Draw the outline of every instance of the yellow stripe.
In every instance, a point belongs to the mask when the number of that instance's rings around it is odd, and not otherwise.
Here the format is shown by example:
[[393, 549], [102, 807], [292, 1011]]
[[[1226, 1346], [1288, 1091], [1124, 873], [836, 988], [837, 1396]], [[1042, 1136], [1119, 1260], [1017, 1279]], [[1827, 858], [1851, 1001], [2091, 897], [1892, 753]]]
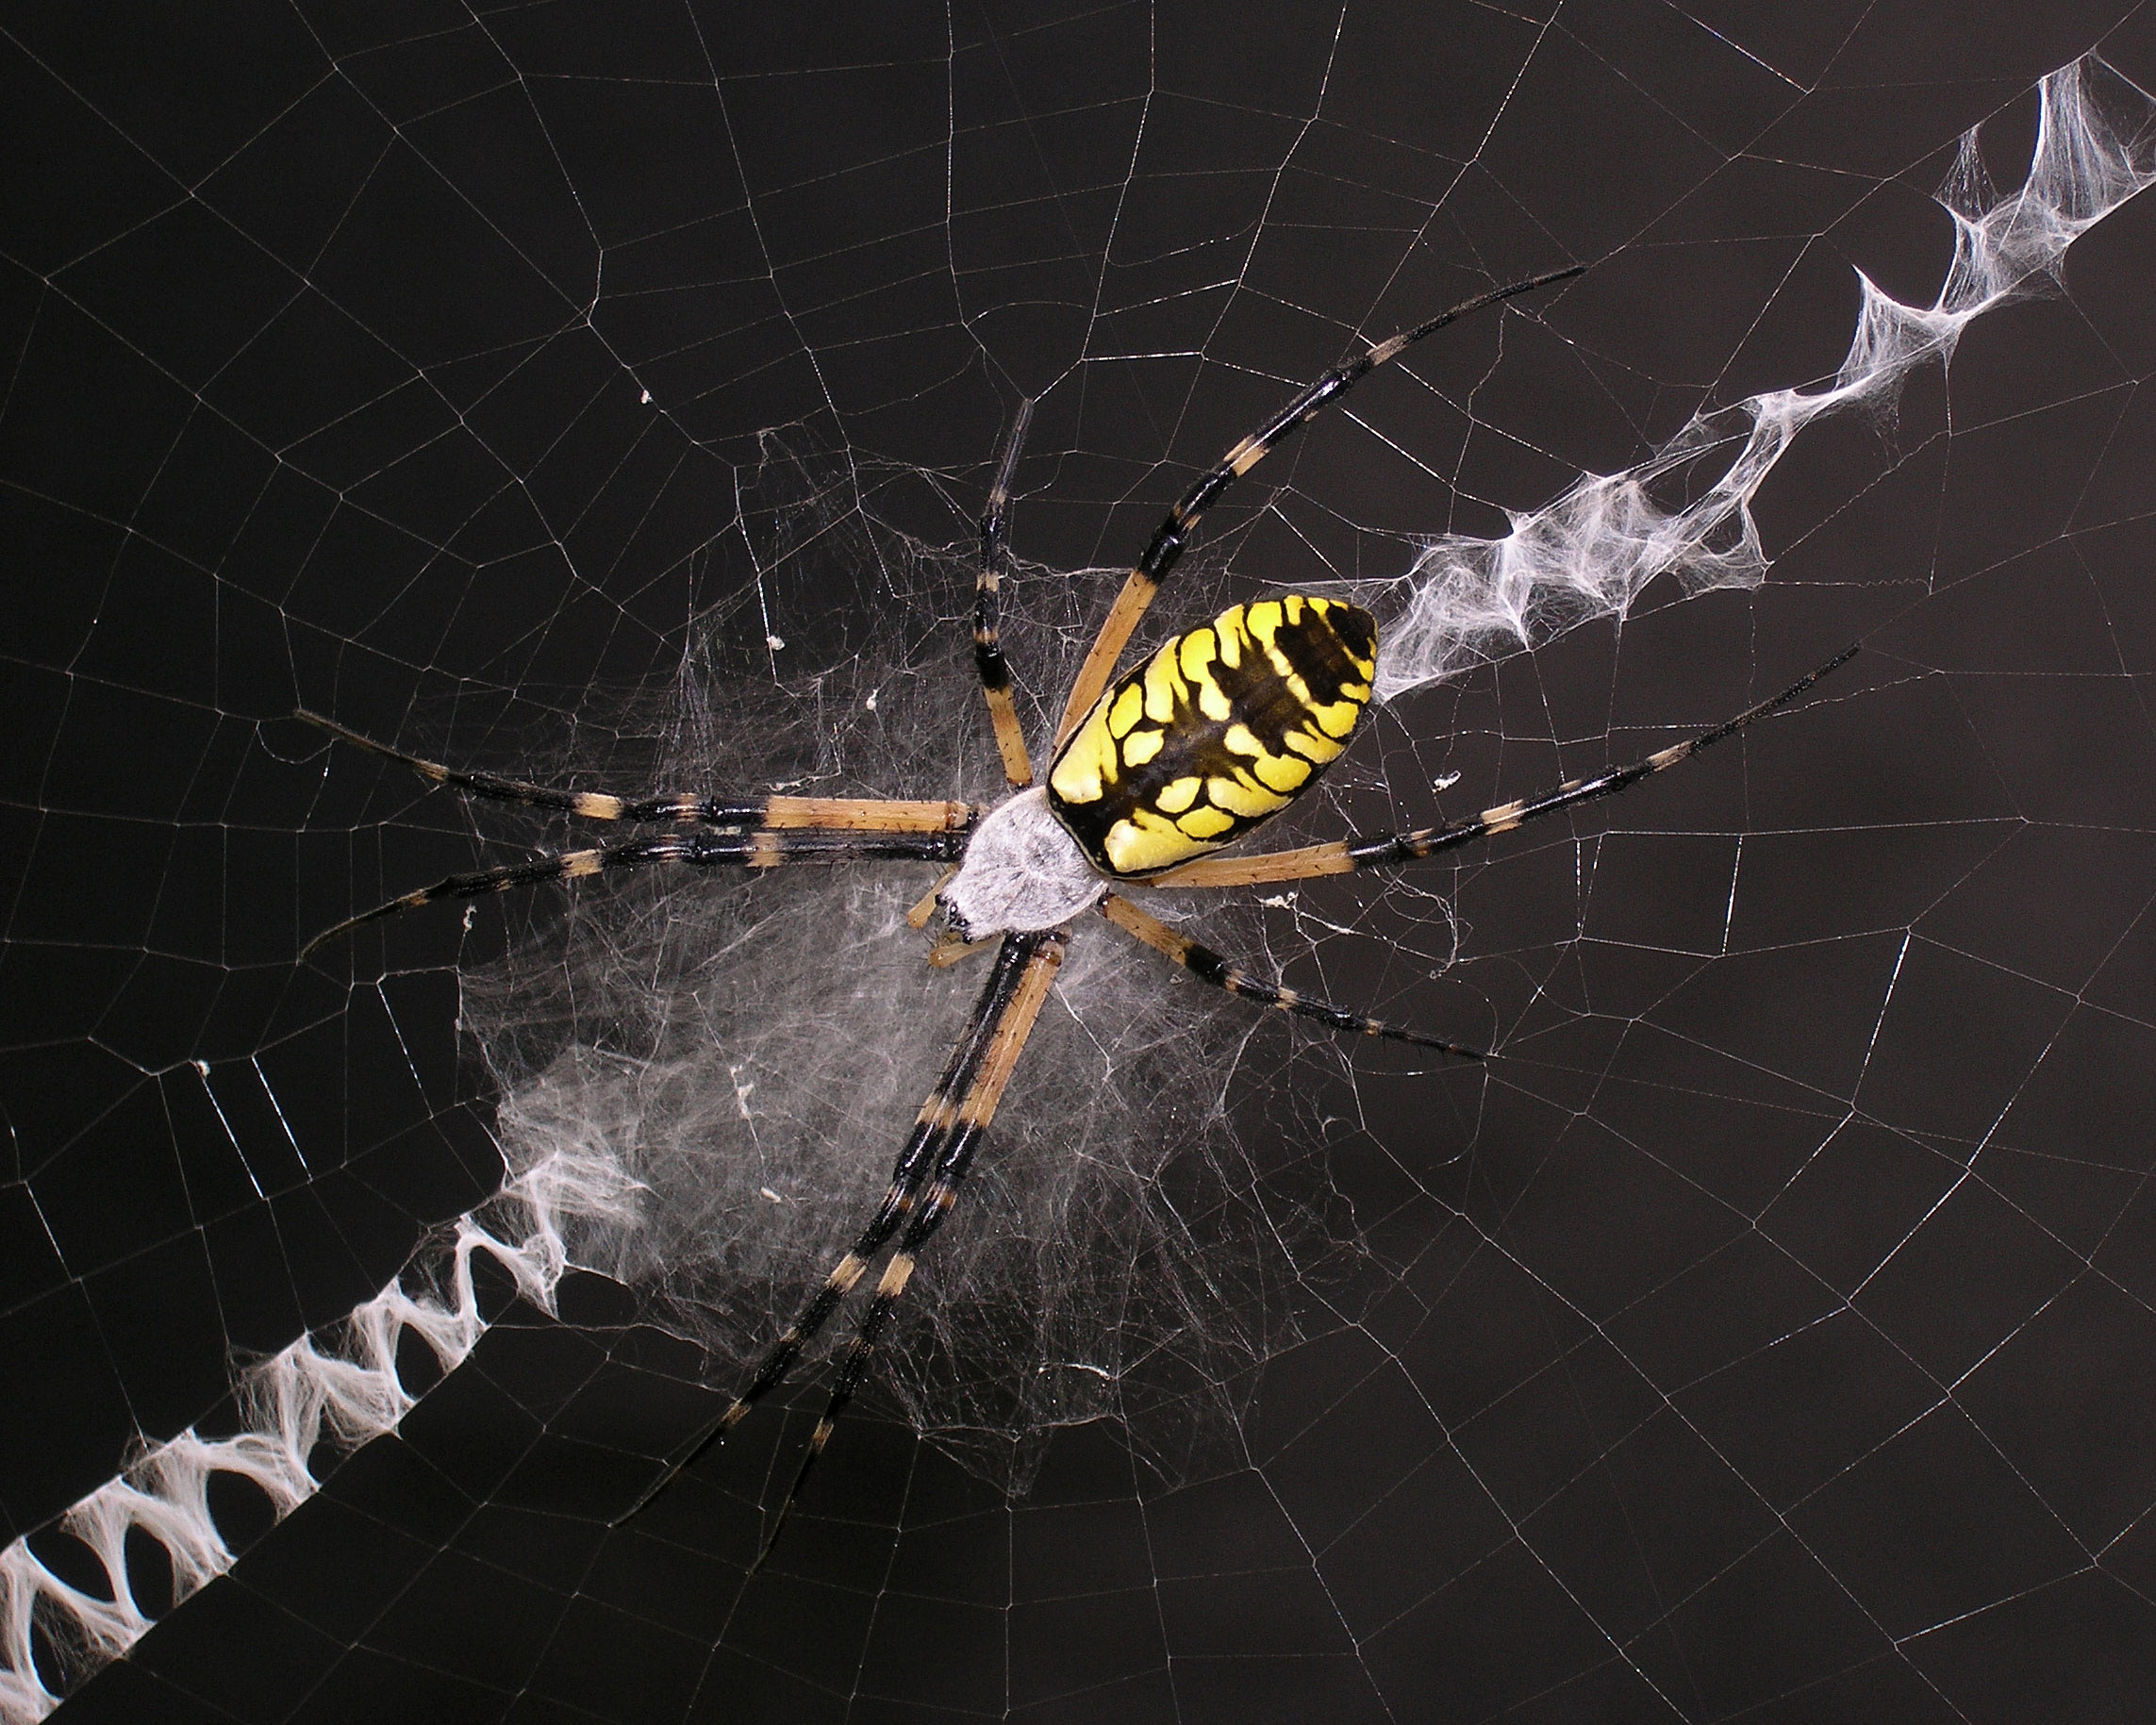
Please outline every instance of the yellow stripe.
[[1210, 801], [1217, 806], [1246, 821], [1255, 821], [1285, 808], [1289, 799], [1285, 796], [1221, 774], [1207, 778], [1205, 788]]
[[1306, 783], [1312, 771], [1311, 764], [1302, 759], [1286, 755], [1267, 755], [1253, 761], [1251, 771], [1269, 788], [1285, 795], [1291, 795]]
[[1202, 786], [1202, 780], [1196, 776], [1186, 776], [1173, 781], [1159, 791], [1154, 797], [1154, 806], [1171, 816], [1180, 816], [1192, 805]]
[[1149, 661], [1143, 674], [1145, 691], [1144, 704], [1146, 716], [1157, 724], [1167, 725], [1174, 719], [1178, 706], [1186, 701], [1189, 688], [1177, 665], [1174, 644], [1170, 643]]
[[1193, 682], [1202, 683], [1207, 680], [1209, 667], [1217, 653], [1217, 638], [1210, 626], [1194, 629], [1179, 639], [1177, 656], [1185, 675]]
[[1236, 605], [1217, 619], [1215, 624], [1219, 639], [1219, 662], [1231, 670], [1239, 670], [1249, 639], [1243, 605]]

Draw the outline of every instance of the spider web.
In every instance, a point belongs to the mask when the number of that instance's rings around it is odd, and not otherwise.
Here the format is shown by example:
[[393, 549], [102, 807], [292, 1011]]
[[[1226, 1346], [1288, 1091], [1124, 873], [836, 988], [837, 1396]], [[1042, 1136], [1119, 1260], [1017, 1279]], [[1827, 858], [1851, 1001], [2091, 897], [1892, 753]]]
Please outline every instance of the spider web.
[[[10, 730], [0, 1087], [11, 1161], [0, 1188], [0, 1717], [240, 1718], [2090, 1719], [2130, 1717], [2156, 1672], [2156, 1239], [2148, 1184], [2152, 1037], [2148, 239], [2156, 39], [2123, 4], [1977, 20], [1955, 8], [1619, 4], [1462, 8], [875, 11], [822, 26], [671, 8], [17, 14], [8, 22], [7, 391], [0, 407]], [[606, 1525], [736, 1382], [871, 1202], [979, 978], [928, 968], [904, 916], [929, 870], [628, 880], [416, 913], [295, 967], [318, 929], [420, 882], [578, 841], [562, 826], [460, 804], [286, 717], [300, 705], [434, 759], [583, 785], [991, 797], [998, 780], [967, 652], [971, 520], [1020, 399], [1037, 403], [1019, 473], [1005, 630], [1037, 740], [1126, 563], [1188, 481], [1328, 363], [1474, 291], [1577, 259], [1588, 274], [1417, 347], [1229, 489], [1162, 602], [1154, 637], [1270, 587], [1335, 585], [1381, 613], [1386, 701], [1291, 838], [1429, 823], [1642, 755], [1740, 711], [1854, 639], [1865, 653], [1798, 706], [1624, 797], [1416, 871], [1157, 904], [1210, 942], [1302, 987], [1493, 1050], [1478, 1069], [1263, 1020], [1086, 924], [978, 1173], [771, 1563], [745, 1575], [822, 1396], [814, 1371], [626, 1530]]]

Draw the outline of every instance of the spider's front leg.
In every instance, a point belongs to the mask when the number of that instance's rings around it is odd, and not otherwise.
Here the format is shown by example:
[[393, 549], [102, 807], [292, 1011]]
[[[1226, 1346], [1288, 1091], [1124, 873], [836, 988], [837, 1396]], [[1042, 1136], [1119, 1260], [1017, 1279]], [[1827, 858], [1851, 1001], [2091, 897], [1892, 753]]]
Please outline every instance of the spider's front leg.
[[948, 1212], [1033, 1028], [1068, 942], [1068, 930], [1055, 929], [1004, 937], [995, 965], [937, 1084], [924, 1102], [881, 1203], [851, 1248], [761, 1361], [747, 1385], [722, 1411], [697, 1431], [614, 1525], [636, 1517], [782, 1383], [903, 1222], [906, 1227], [835, 1382], [834, 1395], [771, 1534], [785, 1518], [838, 1417], [863, 1380], [877, 1338], [910, 1277], [919, 1251]]
[[1019, 981], [987, 1035], [979, 1070], [952, 1112], [950, 1132], [928, 1185], [916, 1204], [833, 1382], [832, 1391], [756, 1563], [767, 1558], [838, 1419], [867, 1376], [878, 1340], [911, 1279], [920, 1250], [948, 1217], [1059, 969], [1070, 935], [1066, 927], [1006, 936], [999, 949], [998, 970], [1016, 966]]
[[437, 902], [478, 897], [515, 888], [670, 863], [759, 870], [807, 862], [882, 861], [954, 862], [962, 854], [976, 810], [959, 802], [683, 793], [628, 797], [603, 790], [573, 790], [448, 767], [377, 741], [304, 708], [294, 716], [349, 744], [408, 768], [427, 782], [473, 798], [514, 804], [586, 819], [632, 824], [668, 823], [673, 830], [448, 877], [353, 916], [315, 936], [300, 952], [303, 961], [324, 945], [366, 924]]
[[1034, 409], [1032, 400], [1021, 401], [998, 459], [996, 473], [979, 525], [980, 547], [973, 637], [974, 656], [1007, 783], [1020, 789], [1033, 783], [1033, 772], [1017, 707], [1013, 679], [1000, 639], [1000, 596], [1002, 580], [1008, 565], [1007, 509], [1010, 488]]

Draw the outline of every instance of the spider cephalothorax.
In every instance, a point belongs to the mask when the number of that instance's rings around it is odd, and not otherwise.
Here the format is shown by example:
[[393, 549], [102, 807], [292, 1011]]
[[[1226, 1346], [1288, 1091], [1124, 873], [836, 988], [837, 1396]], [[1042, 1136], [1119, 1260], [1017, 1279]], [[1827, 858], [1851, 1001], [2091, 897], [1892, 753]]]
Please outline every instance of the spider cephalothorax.
[[1636, 761], [1441, 825], [1241, 856], [1213, 855], [1285, 808], [1347, 747], [1373, 688], [1377, 624], [1366, 611], [1335, 599], [1296, 592], [1236, 606], [1171, 639], [1128, 676], [1111, 681], [1122, 652], [1210, 502], [1300, 425], [1372, 370], [1464, 313], [1581, 273], [1573, 267], [1501, 289], [1371, 347], [1326, 373], [1201, 477], [1170, 511], [1112, 605], [1066, 699], [1045, 786], [1036, 786], [996, 618], [1008, 492], [1030, 409], [1021, 408], [1003, 451], [982, 522], [974, 651], [1011, 795], [984, 817], [967, 803], [698, 793], [626, 798], [455, 770], [385, 746], [311, 714], [301, 717], [461, 792], [603, 821], [659, 824], [652, 835], [451, 878], [394, 899], [326, 931], [307, 951], [357, 925], [432, 902], [667, 863], [763, 869], [816, 861], [954, 864], [938, 896], [959, 935], [1002, 937], [987, 982], [943, 1071], [921, 1106], [875, 1213], [740, 1392], [683, 1448], [626, 1514], [633, 1515], [781, 1383], [884, 1249], [891, 1249], [771, 1537], [860, 1383], [921, 1249], [951, 1210], [1050, 989], [1077, 918], [1088, 908], [1207, 984], [1328, 1028], [1479, 1058], [1474, 1050], [1298, 993], [1198, 944], [1116, 890], [1123, 887], [1231, 887], [1401, 866], [1623, 789], [1795, 699], [1849, 653], [1724, 724]]

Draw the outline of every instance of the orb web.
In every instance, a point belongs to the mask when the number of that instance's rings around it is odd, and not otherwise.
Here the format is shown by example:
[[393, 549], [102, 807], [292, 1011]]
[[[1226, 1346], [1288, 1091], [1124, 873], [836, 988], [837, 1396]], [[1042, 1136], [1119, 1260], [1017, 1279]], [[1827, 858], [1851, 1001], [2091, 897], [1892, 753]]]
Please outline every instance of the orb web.
[[[2031, 1693], [2068, 1718], [2131, 1706], [2156, 1658], [2147, 1541], [2148, 841], [2146, 210], [2155, 58], [2123, 7], [1978, 30], [1943, 8], [1774, 22], [1620, 4], [1533, 16], [1352, 8], [1265, 29], [1185, 8], [1011, 19], [892, 10], [838, 40], [668, 8], [334, 20], [306, 11], [9, 25], [9, 83], [33, 165], [6, 221], [11, 378], [1, 410], [16, 713], [0, 1100], [8, 1127], [0, 1716], [541, 1717], [990, 1716], [1467, 1717], [1983, 1717]], [[1492, 1051], [1483, 1068], [1315, 1036], [1213, 994], [1088, 921], [971, 1186], [784, 1545], [746, 1574], [821, 1395], [816, 1368], [629, 1529], [607, 1525], [784, 1323], [873, 1200], [978, 980], [923, 964], [925, 868], [631, 878], [414, 913], [295, 967], [320, 927], [430, 878], [587, 840], [573, 825], [462, 803], [286, 718], [300, 705], [433, 759], [576, 786], [991, 798], [1000, 777], [968, 655], [973, 517], [1018, 402], [1037, 404], [1017, 475], [1004, 628], [1037, 752], [1124, 566], [1188, 481], [1325, 365], [1483, 288], [1577, 259], [1583, 279], [1446, 331], [1368, 379], [1223, 496], [1146, 638], [1281, 586], [1343, 592], [1381, 617], [1383, 708], [1276, 844], [1430, 823], [1643, 755], [1727, 718], [1854, 640], [1866, 651], [1796, 708], [1628, 796], [1418, 871], [1154, 901], [1180, 927], [1297, 987]]]

